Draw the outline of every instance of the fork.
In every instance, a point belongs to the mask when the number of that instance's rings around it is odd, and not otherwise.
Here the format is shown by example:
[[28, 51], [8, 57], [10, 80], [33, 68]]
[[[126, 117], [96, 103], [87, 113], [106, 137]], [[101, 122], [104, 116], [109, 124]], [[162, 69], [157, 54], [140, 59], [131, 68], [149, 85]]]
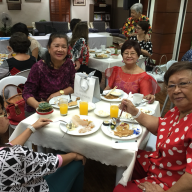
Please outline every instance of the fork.
[[72, 94], [69, 94], [69, 98], [70, 98], [68, 102], [68, 103], [72, 102], [71, 95]]
[[57, 120], [50, 123], [55, 123], [60, 121], [66, 123], [67, 125], [67, 122], [63, 120]]
[[123, 111], [123, 109], [122, 109], [120, 114], [118, 118], [116, 120], [116, 125], [119, 125], [121, 116]]

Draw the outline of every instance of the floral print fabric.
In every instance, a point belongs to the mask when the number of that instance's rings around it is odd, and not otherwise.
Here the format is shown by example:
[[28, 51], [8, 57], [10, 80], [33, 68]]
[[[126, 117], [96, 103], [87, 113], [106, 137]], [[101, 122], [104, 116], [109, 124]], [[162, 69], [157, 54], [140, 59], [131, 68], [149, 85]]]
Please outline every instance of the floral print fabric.
[[[74, 88], [74, 80], [76, 71], [75, 70], [74, 66], [69, 58], [67, 58], [63, 64], [59, 69], [51, 69], [41, 60], [34, 64], [31, 69], [22, 94], [25, 101], [30, 97], [34, 97], [39, 103], [42, 100], [46, 101], [50, 95], [54, 93], [64, 89], [70, 87]], [[26, 111], [31, 112], [35, 111], [35, 109], [31, 107], [26, 104]]]
[[192, 62], [192, 50], [188, 50], [184, 55], [181, 60], [182, 61], [187, 61]]
[[80, 63], [81, 64], [87, 65], [88, 64], [89, 56], [88, 45], [87, 47], [86, 42], [84, 38], [80, 38], [79, 41], [78, 39], [72, 48], [69, 44], [68, 53], [68, 54], [70, 58], [73, 62], [74, 64], [77, 59]]
[[150, 94], [154, 94], [160, 91], [160, 88], [155, 80], [145, 72], [137, 74], [130, 74], [123, 72], [122, 68], [120, 67], [114, 66], [116, 67], [106, 69], [105, 74], [105, 75], [108, 79], [108, 84], [110, 88], [117, 86], [119, 90], [120, 89], [129, 94], [129, 92], [136, 93], [140, 93], [146, 95]]
[[150, 152], [142, 151], [137, 157], [138, 161], [146, 172], [148, 172], [148, 176], [140, 180], [135, 180], [135, 183], [138, 184], [147, 181], [151, 183], [159, 184], [164, 190], [167, 190], [173, 186], [180, 178], [185, 172], [192, 174], [192, 113], [187, 115], [183, 118], [178, 121], [180, 112], [176, 106], [168, 112], [165, 116], [165, 118], [159, 118], [159, 126], [157, 135], [156, 150], [155, 152]]
[[[125, 23], [122, 29], [122, 34], [124, 34], [127, 38], [128, 40], [129, 35], [133, 33], [135, 33], [135, 29], [136, 25], [139, 21], [148, 21], [149, 24], [149, 18], [144, 15], [140, 15], [142, 16], [137, 20], [135, 21], [131, 18], [133, 17], [129, 17]], [[152, 32], [151, 26], [149, 26], [148, 34], [151, 34]]]

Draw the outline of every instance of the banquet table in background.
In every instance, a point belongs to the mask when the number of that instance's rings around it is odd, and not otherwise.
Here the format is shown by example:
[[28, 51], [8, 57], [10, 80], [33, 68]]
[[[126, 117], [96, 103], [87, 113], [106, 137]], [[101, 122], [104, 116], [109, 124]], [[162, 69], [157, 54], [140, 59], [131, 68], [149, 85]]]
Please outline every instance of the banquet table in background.
[[[60, 130], [59, 123], [51, 123], [45, 127], [40, 129], [30, 136], [29, 141], [36, 145], [57, 150], [68, 152], [73, 151], [82, 154], [87, 158], [94, 160], [99, 161], [103, 164], [110, 165], [114, 165], [118, 167], [128, 167], [126, 171], [128, 180], [131, 176], [133, 169], [137, 153], [136, 151], [132, 151], [127, 149], [112, 149], [112, 138], [107, 136], [103, 133], [101, 129], [94, 133], [89, 135], [83, 136], [74, 136], [65, 134]], [[16, 128], [10, 138], [9, 141], [13, 140], [15, 138], [23, 132], [27, 127], [27, 126], [32, 124], [38, 119], [38, 115], [35, 113], [22, 121]], [[138, 148], [143, 149], [145, 146], [149, 136], [147, 129], [144, 127], [142, 127], [143, 130], [141, 135], [137, 139]], [[154, 116], [160, 117], [160, 106], [158, 101], [156, 101], [152, 104], [145, 105], [151, 108], [155, 111]], [[59, 119], [66, 119], [61, 116], [59, 109], [54, 109], [54, 113], [52, 115], [51, 120], [55, 121]], [[100, 101], [96, 104], [96, 108], [100, 107], [101, 108], [110, 108], [110, 103], [108, 102]], [[79, 114], [79, 108], [68, 109], [68, 117]], [[93, 111], [92, 111], [87, 114], [98, 119], [105, 120], [110, 118], [101, 118], [95, 115]]]
[[[89, 46], [91, 49], [96, 47], [99, 48], [102, 46], [100, 45], [106, 45], [107, 47], [111, 45], [112, 43], [112, 36], [109, 35], [109, 33], [89, 33], [89, 43], [88, 41]], [[46, 48], [47, 47], [47, 43], [49, 38], [49, 35], [45, 36], [31, 36], [35, 39], [41, 44], [41, 46]], [[0, 38], [0, 53], [8, 53], [7, 48], [7, 47], [9, 44], [8, 40], [1, 40]], [[71, 35], [71, 33], [67, 33], [68, 37], [72, 36]]]

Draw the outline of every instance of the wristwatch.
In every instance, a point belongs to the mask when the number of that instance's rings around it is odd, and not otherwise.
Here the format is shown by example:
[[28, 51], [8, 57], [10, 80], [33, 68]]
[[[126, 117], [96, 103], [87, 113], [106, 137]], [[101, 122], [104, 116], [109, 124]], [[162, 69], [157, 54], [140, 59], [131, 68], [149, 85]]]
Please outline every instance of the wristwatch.
[[32, 125], [29, 125], [28, 128], [34, 133], [36, 130]]
[[61, 90], [59, 91], [61, 95], [64, 95], [64, 90]]

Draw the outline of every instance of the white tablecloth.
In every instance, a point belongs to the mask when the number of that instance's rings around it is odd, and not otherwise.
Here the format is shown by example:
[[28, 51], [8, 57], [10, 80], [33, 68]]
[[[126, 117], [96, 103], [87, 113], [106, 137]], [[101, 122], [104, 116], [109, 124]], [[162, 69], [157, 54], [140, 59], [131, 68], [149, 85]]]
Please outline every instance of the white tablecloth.
[[[64, 133], [59, 129], [59, 123], [53, 123], [39, 130], [32, 134], [29, 140], [36, 145], [63, 151], [68, 152], [72, 151], [82, 154], [86, 157], [100, 162], [107, 165], [115, 165], [119, 167], [128, 167], [129, 173], [131, 176], [137, 152], [124, 149], [112, 149], [112, 139], [104, 134], [101, 129], [94, 133], [90, 135], [84, 136], [71, 136], [67, 134], [63, 137]], [[9, 141], [13, 140], [15, 138], [19, 135], [26, 129], [28, 125], [33, 124], [38, 118], [38, 114], [33, 114], [21, 122], [16, 128], [10, 138]], [[147, 129], [143, 126], [143, 133], [137, 138], [137, 142], [140, 149], [144, 148], [149, 136]], [[160, 106], [158, 101], [156, 101], [152, 104], [148, 105], [155, 110], [155, 116], [160, 117]], [[50, 119], [54, 121], [60, 119], [65, 119], [60, 114], [59, 110], [55, 109]], [[96, 103], [96, 107], [110, 107], [110, 103], [102, 101]], [[79, 114], [79, 108], [75, 108], [68, 111], [68, 116], [73, 116], [71, 115]], [[95, 119], [100, 119], [104, 120], [110, 118], [101, 118], [95, 115], [92, 110], [88, 115], [97, 118]]]
[[[96, 48], [94, 47], [100, 48], [102, 44], [103, 45], [110, 46], [112, 43], [112, 36], [109, 36], [109, 33], [89, 33], [89, 43], [88, 41], [89, 46], [91, 49]], [[47, 48], [47, 44], [48, 42], [49, 36], [31, 36], [35, 39], [42, 45], [40, 46]], [[2, 40], [4, 41], [0, 41], [0, 53], [8, 53], [7, 48], [7, 47], [9, 44], [8, 40]], [[70, 33], [66, 35], [70, 36], [69, 37], [71, 36]]]
[[[98, 70], [102, 72], [105, 72], [106, 69], [109, 68], [116, 66], [120, 66], [119, 67], [126, 65], [122, 62], [123, 59], [120, 53], [117, 59], [115, 59], [111, 56], [109, 54], [109, 58], [105, 59], [98, 59], [93, 57], [96, 55], [91, 53], [89, 59], [88, 66], [91, 68], [93, 68]], [[137, 63], [138, 67], [139, 65], [145, 72], [145, 65], [144, 60], [145, 62], [145, 57], [141, 56], [140, 57]]]

